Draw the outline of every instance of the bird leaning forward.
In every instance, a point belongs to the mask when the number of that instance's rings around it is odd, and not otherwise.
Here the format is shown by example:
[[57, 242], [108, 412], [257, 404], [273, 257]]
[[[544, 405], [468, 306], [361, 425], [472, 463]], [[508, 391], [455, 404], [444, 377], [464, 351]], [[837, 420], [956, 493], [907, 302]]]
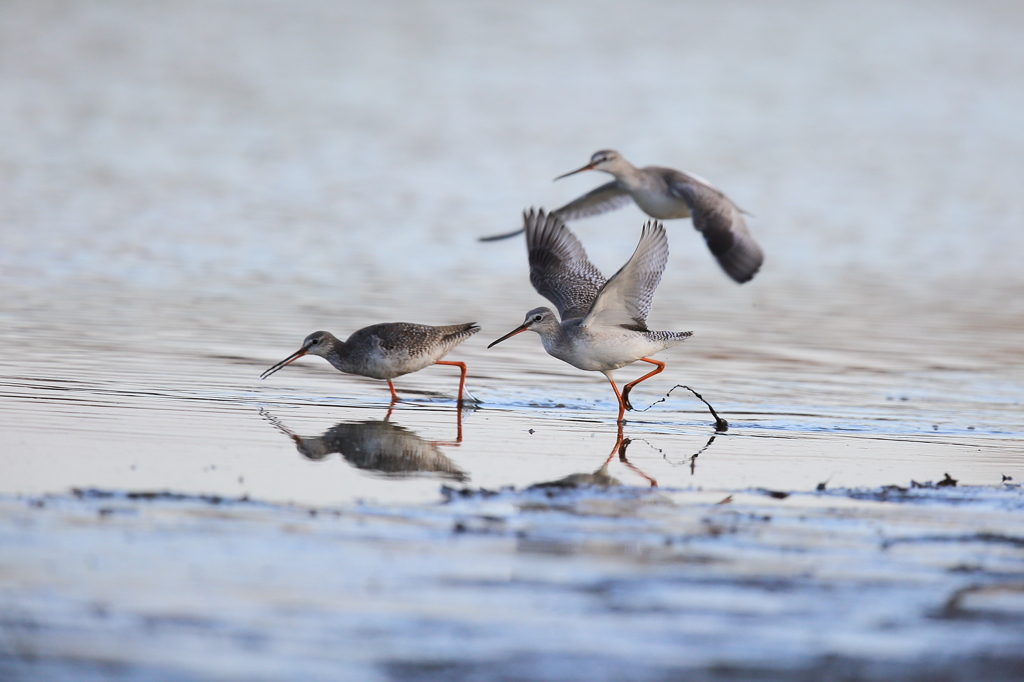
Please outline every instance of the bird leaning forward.
[[[652, 331], [647, 328], [646, 319], [668, 258], [668, 244], [664, 228], [660, 222], [650, 221], [643, 227], [637, 248], [625, 265], [607, 281], [588, 259], [580, 242], [557, 215], [531, 210], [523, 214], [530, 269], [530, 279], [536, 291], [554, 304], [559, 316], [545, 306], [528, 311], [523, 324], [490, 344], [489, 348], [519, 333], [533, 331], [539, 334], [546, 352], [582, 370], [602, 372], [610, 382], [618, 401], [618, 421], [622, 421], [625, 410], [630, 409], [629, 392], [639, 383], [663, 371], [665, 363], [646, 357], [686, 340], [693, 332]], [[614, 370], [638, 360], [656, 365], [653, 371], [625, 385], [621, 394], [612, 376]]]
[[397, 322], [376, 324], [357, 330], [344, 342], [325, 331], [317, 331], [306, 337], [298, 351], [265, 371], [260, 378], [265, 379], [278, 370], [307, 354], [321, 356], [340, 372], [387, 380], [393, 403], [399, 399], [391, 380], [434, 364], [458, 366], [461, 370], [457, 402], [462, 403], [467, 367], [463, 362], [441, 360], [451, 350], [481, 329], [474, 323], [439, 326]]

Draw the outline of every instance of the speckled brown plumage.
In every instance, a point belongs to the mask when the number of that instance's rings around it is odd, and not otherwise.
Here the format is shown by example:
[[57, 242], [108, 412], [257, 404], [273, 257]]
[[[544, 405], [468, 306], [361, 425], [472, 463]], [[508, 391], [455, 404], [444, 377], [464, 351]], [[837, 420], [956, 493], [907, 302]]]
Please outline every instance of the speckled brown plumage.
[[456, 346], [480, 330], [475, 322], [437, 327], [412, 323], [397, 322], [376, 324], [357, 330], [343, 342], [327, 331], [317, 331], [306, 337], [300, 350], [273, 366], [261, 375], [264, 379], [283, 367], [306, 354], [317, 355], [324, 358], [340, 372], [387, 380], [394, 399], [398, 399], [390, 379], [422, 369], [433, 364], [447, 364], [459, 366], [461, 370], [459, 398], [461, 402], [466, 373], [466, 366], [460, 362], [442, 361], [443, 357]]

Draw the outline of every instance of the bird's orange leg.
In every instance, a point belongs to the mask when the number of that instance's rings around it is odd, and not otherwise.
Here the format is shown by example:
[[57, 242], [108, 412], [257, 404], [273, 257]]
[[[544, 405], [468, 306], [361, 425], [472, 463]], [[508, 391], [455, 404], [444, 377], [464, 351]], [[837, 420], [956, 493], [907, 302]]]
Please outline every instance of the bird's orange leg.
[[629, 400], [629, 394], [633, 387], [643, 381], [663, 371], [665, 367], [665, 363], [648, 358], [641, 358], [639, 360], [656, 365], [656, 369], [645, 375], [631, 382], [624, 386], [621, 399], [627, 409], [634, 410]]
[[457, 402], [461, 405], [463, 398], [464, 387], [467, 374], [467, 367], [465, 363], [457, 361], [446, 361], [440, 360], [435, 362], [435, 364], [456, 366], [460, 368], [460, 379]]
[[393, 406], [399, 399], [392, 382], [390, 379], [386, 379], [391, 393], [392, 401], [391, 405]]
[[626, 409], [626, 405], [623, 401], [623, 397], [613, 379], [610, 372], [605, 373], [605, 375], [608, 379], [615, 393], [619, 406], [619, 410], [617, 420], [620, 424], [623, 420], [623, 416]]

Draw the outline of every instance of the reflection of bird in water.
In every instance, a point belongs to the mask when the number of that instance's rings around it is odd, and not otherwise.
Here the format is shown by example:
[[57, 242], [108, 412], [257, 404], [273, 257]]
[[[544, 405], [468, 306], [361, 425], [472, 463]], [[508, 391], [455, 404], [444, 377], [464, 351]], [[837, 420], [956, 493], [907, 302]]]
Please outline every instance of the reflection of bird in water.
[[532, 485], [529, 489], [550, 489], [588, 487], [608, 487], [621, 486], [622, 482], [608, 473], [608, 467], [617, 453], [619, 457], [619, 461], [636, 473], [650, 482], [651, 487], [657, 487], [657, 481], [646, 474], [626, 459], [626, 451], [632, 440], [624, 437], [621, 422], [619, 423], [617, 434], [617, 439], [611, 451], [600, 468], [592, 473], [582, 473], [572, 474], [554, 481], [540, 483]]
[[393, 402], [399, 400], [391, 379], [437, 364], [458, 366], [461, 371], [458, 395], [458, 403], [462, 400], [467, 369], [465, 363], [440, 360], [452, 349], [481, 329], [474, 323], [469, 323], [438, 327], [407, 323], [382, 323], [363, 328], [351, 334], [346, 341], [341, 341], [328, 332], [318, 331], [307, 336], [300, 349], [287, 358], [265, 371], [259, 378], [263, 379], [306, 354], [321, 356], [341, 372], [387, 380]]
[[293, 440], [298, 451], [309, 460], [321, 461], [333, 453], [340, 453], [345, 460], [357, 468], [395, 478], [421, 474], [434, 474], [457, 481], [467, 481], [469, 476], [439, 450], [439, 445], [457, 445], [458, 441], [451, 443], [427, 441], [410, 430], [389, 421], [368, 420], [357, 422], [341, 422], [317, 437], [302, 437], [291, 431], [276, 418], [262, 411], [264, 417]]
[[[580, 242], [557, 216], [531, 210], [524, 217], [531, 282], [536, 290], [558, 308], [561, 320], [547, 306], [528, 311], [523, 325], [491, 343], [489, 347], [526, 330], [540, 334], [544, 348], [551, 355], [583, 370], [602, 372], [612, 385], [619, 405], [618, 420], [622, 420], [625, 409], [632, 409], [628, 394], [635, 385], [661, 372], [666, 364], [646, 357], [684, 341], [693, 332], [652, 331], [647, 328], [646, 319], [668, 258], [668, 244], [663, 225], [653, 220], [644, 225], [637, 248], [625, 265], [607, 281], [588, 259]], [[611, 371], [638, 360], [655, 365], [657, 369], [625, 385], [620, 395]]]
[[608, 473], [609, 458], [599, 469], [591, 473], [581, 473], [571, 474], [555, 481], [534, 484], [528, 489], [557, 488], [600, 487], [608, 487], [621, 486], [622, 482]]
[[[615, 179], [581, 196], [552, 213], [565, 221], [601, 214], [624, 206], [632, 201], [649, 216], [663, 220], [693, 217], [694, 228], [702, 233], [710, 250], [726, 273], [740, 284], [753, 278], [763, 262], [763, 253], [750, 234], [739, 208], [719, 190], [699, 177], [669, 168], [653, 167], [636, 168], [614, 150], [602, 150], [593, 154], [588, 164], [572, 172], [559, 176], [556, 180], [587, 170], [599, 170], [613, 175]], [[487, 237], [481, 241], [491, 241], [514, 236], [523, 232], [519, 231]]]

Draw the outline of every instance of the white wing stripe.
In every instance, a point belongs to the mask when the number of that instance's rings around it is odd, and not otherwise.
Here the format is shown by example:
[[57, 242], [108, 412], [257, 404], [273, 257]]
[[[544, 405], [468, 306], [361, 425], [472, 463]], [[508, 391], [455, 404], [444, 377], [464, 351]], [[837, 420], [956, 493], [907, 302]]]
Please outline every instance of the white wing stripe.
[[649, 221], [644, 227], [636, 250], [629, 260], [601, 289], [583, 322], [584, 327], [621, 325], [646, 327], [646, 319], [668, 258], [668, 242], [663, 225], [657, 221]]

